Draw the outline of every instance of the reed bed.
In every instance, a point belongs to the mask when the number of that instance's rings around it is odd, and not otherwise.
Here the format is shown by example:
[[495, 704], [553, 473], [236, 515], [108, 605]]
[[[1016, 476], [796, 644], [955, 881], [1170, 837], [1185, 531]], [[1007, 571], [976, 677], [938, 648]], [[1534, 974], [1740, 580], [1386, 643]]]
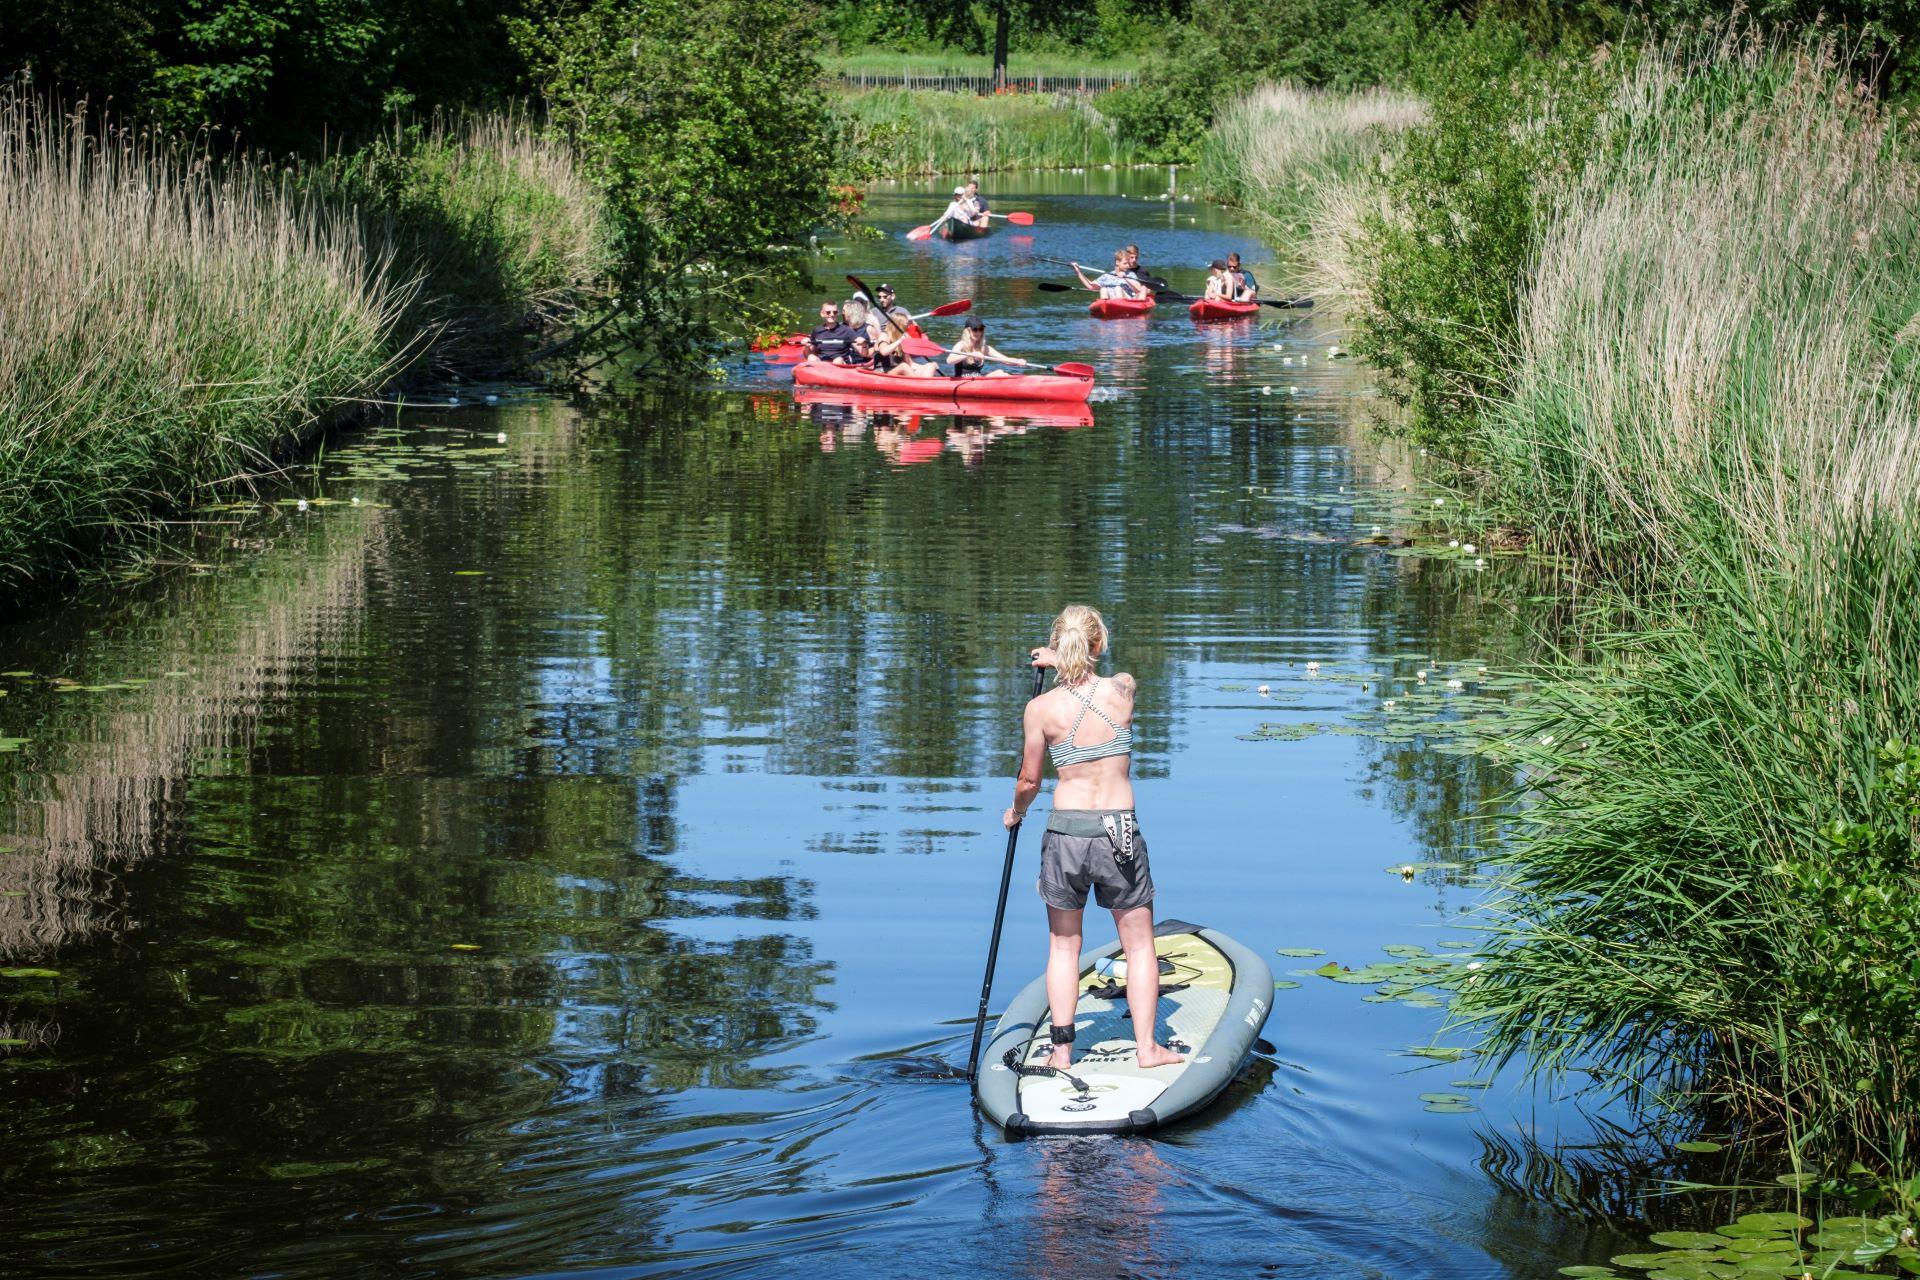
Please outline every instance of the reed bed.
[[1913, 741], [1920, 731], [1920, 271], [1920, 169], [1907, 124], [1858, 88], [1856, 71], [1826, 43], [1775, 45], [1728, 34], [1651, 49], [1623, 75], [1611, 104], [1608, 140], [1553, 212], [1522, 295], [1520, 337], [1506, 391], [1480, 419], [1491, 500], [1588, 564], [1596, 591], [1592, 665], [1561, 670], [1527, 729], [1531, 792], [1502, 861], [1505, 893], [1491, 908], [1492, 960], [1458, 1005], [1500, 1055], [1527, 1051], [1547, 1070], [1592, 1067], [1621, 1089], [1669, 1088], [1712, 1105], [1726, 1122], [1786, 1136], [1811, 1155], [1892, 1163], [1912, 1144], [1920, 1083], [1920, 871]]
[[423, 282], [403, 328], [435, 331], [443, 355], [456, 346], [471, 349], [498, 339], [502, 331], [563, 320], [598, 295], [613, 269], [613, 239], [603, 200], [565, 142], [519, 111], [508, 111], [396, 129], [376, 144], [303, 170], [301, 179], [317, 199], [353, 213], [367, 242], [384, 247], [404, 272], [418, 274]]
[[1139, 158], [1120, 138], [1117, 126], [1099, 111], [1094, 102], [1076, 95], [1020, 94], [978, 95], [929, 91], [878, 90], [843, 94], [833, 100], [853, 153], [879, 173], [897, 176], [974, 173], [1020, 169], [1055, 169], [1130, 164]]
[[84, 116], [61, 117], [27, 99], [0, 98], [0, 589], [10, 592], [86, 557], [106, 539], [194, 496], [202, 487], [244, 475], [301, 441], [329, 409], [379, 383], [390, 367], [409, 287], [389, 277], [353, 218], [321, 209], [292, 183], [244, 160], [216, 166], [204, 151], [146, 133], [93, 131]]
[[453, 364], [494, 351], [517, 331], [563, 319], [602, 288], [615, 254], [601, 199], [564, 144], [513, 113], [396, 132], [369, 149], [307, 165], [280, 165], [247, 156], [222, 156], [159, 134], [112, 129], [16, 95], [0, 99], [0, 610], [29, 586], [61, 576], [216, 486], [260, 472], [301, 445], [330, 414], [377, 391], [423, 350]]
[[1348, 190], [1376, 170], [1383, 151], [1391, 147], [1394, 135], [1425, 120], [1426, 104], [1411, 95], [1382, 87], [1347, 94], [1280, 84], [1261, 87], [1222, 110], [1202, 148], [1194, 177], [1210, 197], [1247, 209], [1267, 223], [1269, 232], [1280, 238], [1299, 238], [1319, 223], [1328, 195]]

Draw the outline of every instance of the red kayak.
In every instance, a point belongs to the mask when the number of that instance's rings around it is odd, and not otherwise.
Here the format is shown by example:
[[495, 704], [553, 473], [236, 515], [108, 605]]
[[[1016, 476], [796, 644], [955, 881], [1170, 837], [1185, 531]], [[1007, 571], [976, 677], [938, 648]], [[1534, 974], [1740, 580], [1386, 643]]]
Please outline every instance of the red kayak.
[[833, 405], [875, 413], [884, 413], [911, 417], [1004, 418], [1031, 424], [1072, 428], [1093, 425], [1091, 409], [1083, 403], [984, 399], [969, 399], [963, 405], [942, 397], [924, 397], [907, 392], [882, 394], [819, 388], [797, 388], [793, 394], [794, 402], [804, 405]]
[[1115, 319], [1144, 316], [1153, 310], [1156, 304], [1154, 297], [1143, 299], [1097, 299], [1089, 305], [1089, 313], [1098, 319]]
[[916, 398], [937, 398], [941, 403], [957, 404], [975, 401], [1053, 401], [1086, 402], [1093, 385], [1093, 378], [1035, 374], [1000, 376], [979, 375], [956, 378], [912, 378], [808, 360], [794, 367], [794, 383], [802, 387], [821, 387]]
[[1235, 320], [1254, 315], [1259, 311], [1259, 302], [1233, 302], [1220, 299], [1208, 299], [1202, 298], [1193, 302], [1189, 308], [1190, 314], [1195, 320]]

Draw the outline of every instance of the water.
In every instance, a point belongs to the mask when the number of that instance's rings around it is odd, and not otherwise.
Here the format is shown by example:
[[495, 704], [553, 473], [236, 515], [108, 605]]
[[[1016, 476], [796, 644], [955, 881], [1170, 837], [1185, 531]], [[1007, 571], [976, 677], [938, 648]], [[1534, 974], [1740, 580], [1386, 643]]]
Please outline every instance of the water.
[[[1476, 1071], [1395, 1054], [1434, 1039], [1442, 1011], [1361, 1002], [1365, 989], [1317, 980], [1277, 995], [1266, 1051], [1205, 1119], [1157, 1138], [1006, 1142], [975, 1116], [960, 1078], [998, 872], [1025, 652], [1062, 602], [1090, 599], [1109, 611], [1118, 665], [1140, 678], [1138, 797], [1166, 913], [1218, 925], [1260, 950], [1306, 945], [1358, 966], [1391, 942], [1433, 942], [1472, 894], [1458, 870], [1384, 871], [1446, 851], [1472, 803], [1501, 784], [1470, 759], [1352, 735], [1249, 743], [1261, 722], [1331, 721], [1382, 696], [1375, 674], [1503, 653], [1515, 642], [1502, 579], [1369, 546], [1369, 503], [1411, 481], [1361, 444], [1365, 386], [1313, 323], [1200, 327], [1166, 306], [1150, 322], [1095, 323], [1074, 298], [1036, 292], [1045, 253], [1096, 261], [1125, 239], [1178, 285], [1231, 246], [1264, 257], [1223, 212], [1147, 200], [1163, 173], [1005, 179], [995, 205], [1035, 211], [1035, 229], [964, 245], [857, 242], [821, 271], [893, 283], [913, 309], [971, 296], [1002, 350], [1101, 367], [1093, 425], [796, 407], [779, 378], [743, 366], [731, 387], [689, 398], [518, 399], [416, 410], [340, 444], [280, 489], [182, 532], [186, 566], [143, 588], [103, 590], [1, 633], [0, 734], [29, 739], [0, 768], [0, 955], [61, 976], [0, 978], [2, 1270], [19, 1275], [1237, 1275], [1528, 1277], [1603, 1258], [1623, 1239], [1565, 1204], [1586, 1194], [1568, 1148], [1596, 1135], [1575, 1107], [1500, 1080], [1471, 1115], [1429, 1114], [1418, 1096]], [[1030, 830], [1010, 907], [1001, 996], [1038, 972], [1044, 943]], [[897, 232], [940, 208], [935, 183], [879, 191], [871, 215]]]

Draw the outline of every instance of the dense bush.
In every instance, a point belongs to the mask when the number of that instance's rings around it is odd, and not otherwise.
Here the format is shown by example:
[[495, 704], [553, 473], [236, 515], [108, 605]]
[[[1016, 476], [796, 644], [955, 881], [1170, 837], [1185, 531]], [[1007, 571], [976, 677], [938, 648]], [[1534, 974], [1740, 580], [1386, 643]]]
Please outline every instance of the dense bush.
[[1428, 75], [1430, 119], [1405, 132], [1382, 180], [1382, 202], [1359, 227], [1354, 257], [1364, 264], [1364, 300], [1354, 317], [1354, 349], [1382, 371], [1387, 392], [1410, 409], [1413, 432], [1462, 461], [1472, 461], [1471, 420], [1484, 398], [1498, 387], [1513, 347], [1523, 280], [1555, 193], [1579, 172], [1594, 144], [1608, 78], [1604, 69], [1582, 60], [1534, 58], [1518, 30], [1483, 23], [1470, 37], [1451, 42], [1444, 68]]

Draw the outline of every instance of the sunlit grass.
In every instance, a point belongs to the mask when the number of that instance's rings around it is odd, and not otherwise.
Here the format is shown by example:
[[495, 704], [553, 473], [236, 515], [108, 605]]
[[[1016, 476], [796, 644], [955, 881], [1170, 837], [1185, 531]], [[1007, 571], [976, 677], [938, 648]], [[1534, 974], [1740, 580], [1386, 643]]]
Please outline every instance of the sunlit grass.
[[[993, 60], [987, 55], [972, 55], [950, 50], [915, 52], [863, 49], [825, 55], [821, 62], [832, 74], [886, 76], [890, 75], [991, 77]], [[1126, 56], [1093, 58], [1072, 53], [1032, 53], [1017, 50], [1009, 55], [1008, 77], [1039, 76], [1117, 75], [1138, 72], [1139, 58]]]
[[974, 173], [1018, 169], [1092, 167], [1132, 163], [1136, 156], [1120, 139], [1116, 125], [1100, 113], [1093, 99], [1072, 95], [1014, 93], [988, 96], [928, 91], [875, 90], [836, 96], [835, 109], [848, 124], [856, 150], [886, 174]]

